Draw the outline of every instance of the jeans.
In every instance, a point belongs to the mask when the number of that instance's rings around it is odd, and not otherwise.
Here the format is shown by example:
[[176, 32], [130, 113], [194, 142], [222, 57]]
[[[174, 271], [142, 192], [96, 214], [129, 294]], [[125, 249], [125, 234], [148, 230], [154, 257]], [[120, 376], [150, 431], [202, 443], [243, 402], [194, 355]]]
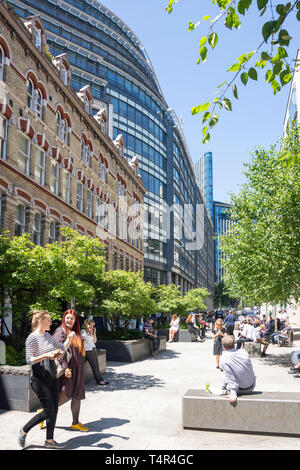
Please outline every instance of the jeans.
[[93, 350], [87, 351], [86, 352], [86, 358], [92, 370], [94, 378], [97, 384], [98, 383], [104, 381], [103, 377], [101, 375], [99, 368], [97, 352], [97, 349], [95, 348], [91, 349]]
[[237, 340], [236, 345], [237, 349], [240, 349], [242, 344], [244, 344], [246, 342], [252, 342], [254, 341], [248, 338], [241, 337]]
[[40, 401], [43, 408], [43, 411], [34, 416], [23, 428], [25, 433], [29, 432], [33, 427], [45, 420], [46, 420], [46, 439], [49, 440], [53, 439], [55, 425], [56, 423], [58, 408], [59, 396], [58, 383], [56, 379], [52, 381], [47, 381], [33, 377], [31, 379], [31, 387], [38, 397]]
[[149, 340], [150, 350], [150, 352], [151, 354], [159, 349], [160, 343], [160, 338], [157, 336], [144, 335], [144, 339], [145, 338]]
[[296, 366], [299, 362], [300, 364], [300, 350], [296, 350], [291, 353], [291, 360], [293, 365]]

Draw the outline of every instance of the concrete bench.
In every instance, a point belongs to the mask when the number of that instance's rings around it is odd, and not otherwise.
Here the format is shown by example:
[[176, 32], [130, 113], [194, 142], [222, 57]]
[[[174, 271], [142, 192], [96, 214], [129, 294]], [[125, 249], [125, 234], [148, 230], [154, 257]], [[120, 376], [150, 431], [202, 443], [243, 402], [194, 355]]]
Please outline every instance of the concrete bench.
[[[144, 339], [121, 341], [123, 340], [98, 340], [97, 347], [99, 347], [106, 350], [106, 361], [125, 362], [133, 362], [149, 358], [150, 354], [150, 347], [149, 340], [142, 338]], [[166, 338], [162, 336], [160, 338], [160, 343], [159, 352], [166, 350]]]
[[[21, 366], [14, 366], [4, 365], [0, 367], [0, 409], [4, 409], [29, 412], [40, 408], [40, 403], [36, 395], [31, 388], [30, 383], [30, 376], [31, 366], [27, 365]], [[102, 350], [97, 350], [99, 367], [102, 376], [106, 374], [106, 351]], [[86, 358], [84, 361], [84, 368], [85, 384], [94, 379], [91, 368]]]
[[254, 358], [257, 357], [261, 357], [262, 347], [261, 343], [253, 342], [247, 342], [245, 343], [244, 344], [244, 350], [248, 352], [249, 356]]
[[215, 396], [204, 390], [188, 390], [183, 397], [182, 404], [182, 428], [204, 430], [254, 433], [261, 434], [300, 435], [300, 422], [299, 418], [300, 408], [300, 394], [291, 392], [263, 392], [255, 391], [251, 394], [238, 397], [237, 407], [232, 406], [226, 396]]

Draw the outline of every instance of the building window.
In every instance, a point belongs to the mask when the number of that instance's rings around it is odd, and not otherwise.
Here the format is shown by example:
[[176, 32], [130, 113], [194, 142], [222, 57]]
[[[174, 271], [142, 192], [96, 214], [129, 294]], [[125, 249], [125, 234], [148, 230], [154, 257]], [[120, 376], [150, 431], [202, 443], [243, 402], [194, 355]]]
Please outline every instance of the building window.
[[70, 186], [71, 176], [69, 171], [68, 170], [64, 170], [63, 173], [63, 199], [67, 202], [69, 203], [70, 201]]
[[67, 84], [68, 79], [67, 72], [66, 68], [62, 65], [60, 69], [60, 78], [64, 84], [65, 85], [67, 86], [68, 82]]
[[81, 211], [82, 213], [83, 209], [83, 184], [81, 182], [77, 182], [77, 209]]
[[99, 176], [100, 178], [103, 182], [107, 183], [107, 170], [106, 165], [102, 162], [100, 162]]
[[33, 232], [33, 243], [36, 245], [40, 245], [41, 243], [41, 215], [38, 213], [36, 213], [34, 217]]
[[37, 88], [35, 88], [33, 83], [31, 79], [28, 80], [27, 97], [27, 103], [29, 108], [41, 119], [43, 118], [43, 111], [42, 107], [43, 99], [41, 91]]
[[50, 222], [49, 231], [49, 243], [51, 244], [57, 241], [58, 241], [58, 232], [59, 234], [58, 226], [60, 225], [53, 221]]
[[91, 149], [88, 144], [87, 145], [83, 139], [82, 140], [81, 149], [81, 153], [82, 159], [90, 168], [91, 166], [91, 156], [92, 152]]
[[41, 149], [39, 147], [35, 147], [34, 154], [35, 152], [35, 159], [34, 161], [35, 167], [34, 169], [35, 179], [39, 184], [44, 185], [45, 185], [45, 173], [46, 169], [45, 158], [45, 152]]
[[86, 214], [89, 218], [93, 218], [93, 197], [92, 192], [91, 190], [87, 190], [86, 197]]
[[29, 175], [30, 171], [30, 139], [26, 137], [23, 135], [19, 134], [19, 138], [18, 159], [18, 169], [24, 173], [24, 174]]
[[20, 236], [24, 234], [25, 232], [25, 226], [26, 214], [26, 210], [24, 206], [20, 204], [19, 206], [18, 204], [15, 222], [15, 236]]
[[5, 160], [6, 158], [7, 138], [7, 131], [8, 127], [7, 124], [7, 120], [1, 116], [0, 117], [0, 153], [1, 151], [0, 157]]
[[89, 115], [90, 113], [90, 104], [88, 99], [86, 97], [84, 100], [84, 109]]
[[63, 118], [60, 112], [58, 111], [56, 115], [57, 131], [57, 136], [67, 145], [69, 145], [69, 140], [68, 123], [67, 119]]
[[4, 76], [4, 64], [5, 56], [2, 46], [0, 46], [0, 80], [4, 81], [3, 80]]
[[103, 201], [99, 198], [101, 197], [97, 197], [96, 200], [96, 222], [100, 224], [101, 222], [102, 211]]
[[59, 194], [59, 163], [52, 160], [51, 162], [50, 179], [50, 191], [57, 195]]

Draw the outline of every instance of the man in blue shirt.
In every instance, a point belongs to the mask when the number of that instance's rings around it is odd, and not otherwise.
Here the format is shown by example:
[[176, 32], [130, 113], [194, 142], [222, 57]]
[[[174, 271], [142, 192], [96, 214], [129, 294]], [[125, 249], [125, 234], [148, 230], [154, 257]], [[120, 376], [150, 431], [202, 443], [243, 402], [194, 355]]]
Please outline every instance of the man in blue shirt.
[[225, 317], [224, 321], [224, 325], [226, 328], [226, 333], [229, 335], [233, 335], [234, 333], [235, 317], [231, 309], [229, 312], [227, 316]]
[[155, 357], [158, 353], [160, 344], [160, 339], [156, 332], [153, 331], [153, 320], [154, 319], [150, 318], [144, 323], [143, 330], [143, 334], [144, 338], [149, 339], [150, 343], [150, 354]]

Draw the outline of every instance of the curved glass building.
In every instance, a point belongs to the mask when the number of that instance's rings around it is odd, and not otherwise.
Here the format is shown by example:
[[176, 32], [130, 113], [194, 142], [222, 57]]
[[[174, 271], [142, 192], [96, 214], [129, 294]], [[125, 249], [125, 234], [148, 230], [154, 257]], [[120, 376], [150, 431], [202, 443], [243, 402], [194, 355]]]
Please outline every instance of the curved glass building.
[[[205, 286], [212, 292], [214, 279], [214, 254], [213, 227], [206, 209], [201, 217], [201, 227], [197, 222], [196, 211], [197, 205], [204, 204], [202, 194], [196, 182], [192, 161], [182, 130], [175, 113], [166, 103], [150, 60], [142, 44], [131, 29], [116, 15], [96, 0], [12, 0], [8, 2], [23, 19], [34, 14], [40, 14], [47, 33], [47, 41], [53, 56], [67, 53], [72, 69], [71, 86], [77, 91], [87, 85], [91, 87], [94, 101], [95, 113], [105, 105], [108, 111], [110, 124], [109, 135], [113, 140], [120, 134], [124, 135], [125, 157], [130, 160], [137, 155], [139, 163], [139, 171], [147, 191], [145, 198], [144, 252], [145, 280], [157, 284], [174, 282], [181, 286], [183, 293], [192, 287]], [[201, 233], [201, 243], [197, 249], [189, 246], [187, 242], [191, 240], [189, 233]], [[190, 230], [177, 230], [187, 211], [190, 216]], [[174, 211], [167, 210], [175, 204]]]

